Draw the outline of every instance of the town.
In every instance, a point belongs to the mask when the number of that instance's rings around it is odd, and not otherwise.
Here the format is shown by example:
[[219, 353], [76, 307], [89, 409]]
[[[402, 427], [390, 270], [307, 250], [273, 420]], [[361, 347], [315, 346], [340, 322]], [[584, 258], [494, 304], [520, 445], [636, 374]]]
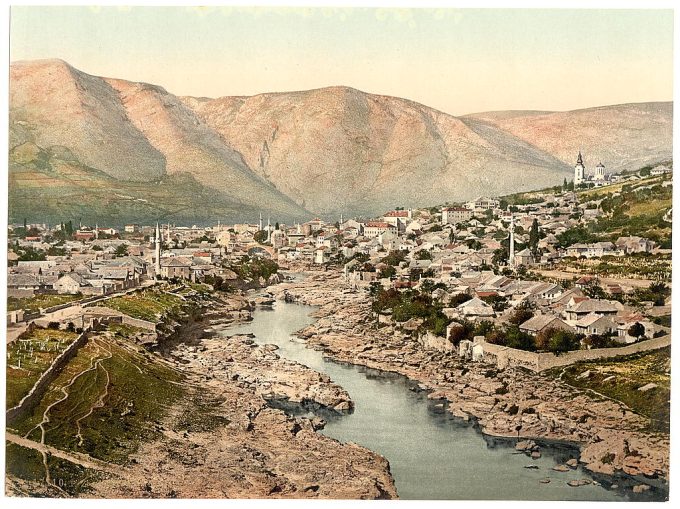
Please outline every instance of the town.
[[[513, 362], [501, 351], [523, 350], [554, 353], [617, 347], [648, 341], [645, 349], [666, 347], [670, 341], [670, 280], [671, 268], [670, 225], [671, 167], [663, 165], [624, 175], [604, 175], [601, 165], [594, 177], [585, 177], [582, 156], [579, 152], [573, 182], [544, 191], [498, 198], [481, 197], [465, 203], [418, 209], [395, 208], [376, 218], [327, 221], [319, 219], [288, 225], [260, 217], [252, 224], [192, 226], [126, 224], [119, 227], [65, 223], [57, 225], [35, 224], [13, 225], [9, 231], [8, 308], [9, 338], [18, 337], [31, 321], [42, 325], [56, 321], [63, 327], [82, 321], [87, 308], [71, 306], [166, 281], [186, 280], [228, 290], [262, 287], [277, 269], [340, 270], [349, 289], [370, 292], [377, 325], [391, 325], [420, 338], [424, 345], [477, 360], [487, 357], [501, 363]], [[644, 221], [639, 225], [620, 210], [652, 197], [668, 206], [651, 229]], [[243, 262], [257, 261], [258, 271], [243, 274]], [[541, 369], [521, 356], [515, 361], [533, 369]], [[626, 228], [611, 236], [623, 214]], [[607, 183], [608, 194], [590, 181]]]

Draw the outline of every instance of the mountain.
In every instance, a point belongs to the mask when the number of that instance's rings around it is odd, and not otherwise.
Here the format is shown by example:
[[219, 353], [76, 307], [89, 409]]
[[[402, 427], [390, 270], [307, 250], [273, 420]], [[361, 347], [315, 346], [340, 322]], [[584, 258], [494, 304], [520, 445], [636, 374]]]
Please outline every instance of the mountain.
[[252, 219], [264, 208], [279, 217], [288, 219], [305, 217], [310, 214], [246, 167], [240, 155], [232, 149], [214, 132], [202, 124], [175, 96], [156, 86], [90, 76], [59, 60], [12, 63], [10, 76], [10, 219], [60, 220], [76, 214], [88, 220], [114, 221], [118, 224], [128, 221], [176, 220], [181, 222], [210, 221], [226, 217], [234, 221]]
[[214, 99], [184, 98], [184, 102], [194, 110], [200, 118], [239, 151], [251, 169], [304, 207], [324, 215], [330, 215], [345, 211], [370, 215], [398, 205], [406, 206], [433, 205], [447, 201], [469, 199], [481, 194], [497, 194], [509, 189], [529, 189], [537, 185], [551, 185], [561, 181], [571, 171], [566, 164], [493, 126], [470, 127], [460, 119], [414, 102], [399, 98], [369, 94], [347, 87], [332, 87], [301, 92], [264, 94], [251, 97], [229, 97]]
[[463, 121], [487, 125], [499, 128], [513, 136], [521, 139], [571, 165], [575, 163], [575, 154], [582, 151], [587, 166], [592, 168], [601, 161], [609, 170], [620, 171], [640, 168], [672, 157], [672, 124], [673, 102], [652, 102], [606, 106], [562, 112], [510, 111], [479, 113], [463, 117]]
[[279, 221], [303, 220], [312, 216], [374, 215], [395, 206], [427, 206], [468, 199], [481, 195], [499, 195], [558, 184], [571, 176], [574, 157], [580, 148], [586, 157], [600, 157], [609, 169], [670, 159], [672, 103], [633, 104], [567, 112], [495, 112], [456, 117], [405, 99], [365, 93], [345, 86], [297, 92], [262, 94], [250, 97], [195, 98], [175, 96], [159, 86], [88, 75], [59, 60], [13, 62], [10, 74], [10, 111], [9, 198], [10, 220], [63, 220], [74, 216], [120, 224], [128, 221], [149, 222], [158, 218], [182, 223], [255, 220], [260, 211]]

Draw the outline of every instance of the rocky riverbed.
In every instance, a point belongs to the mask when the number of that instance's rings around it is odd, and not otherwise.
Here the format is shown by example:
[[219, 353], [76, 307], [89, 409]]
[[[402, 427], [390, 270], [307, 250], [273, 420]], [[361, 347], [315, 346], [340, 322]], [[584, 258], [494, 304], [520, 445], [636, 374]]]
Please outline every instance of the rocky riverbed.
[[320, 405], [330, 411], [342, 412], [351, 409], [352, 403], [348, 393], [324, 375], [297, 363], [279, 357], [273, 345], [258, 346], [248, 335], [216, 336], [213, 332], [248, 319], [255, 303], [244, 296], [234, 295], [204, 312], [203, 320], [161, 346], [166, 358], [187, 376], [188, 394], [183, 404], [171, 409], [168, 417], [154, 424], [163, 432], [163, 438], [143, 445], [126, 466], [124, 479], [113, 477], [96, 483], [92, 497], [261, 498], [307, 498], [388, 499], [397, 497], [387, 459], [353, 443], [344, 444], [315, 432], [325, 424], [320, 418], [289, 417], [270, 403], [284, 401], [291, 403]]
[[635, 493], [645, 492], [647, 485], [664, 486], [668, 475], [669, 449], [669, 435], [646, 431], [647, 420], [614, 401], [588, 395], [549, 376], [511, 368], [501, 371], [484, 364], [464, 363], [454, 356], [426, 350], [414, 339], [390, 327], [377, 328], [370, 312], [370, 302], [367, 293], [351, 291], [337, 272], [313, 273], [303, 281], [284, 283], [268, 288], [272, 295], [278, 299], [318, 306], [317, 321], [297, 334], [311, 347], [322, 350], [334, 360], [402, 374], [420, 383], [422, 388], [430, 391], [429, 398], [445, 401], [448, 411], [463, 419], [476, 419], [484, 433], [495, 436], [528, 438], [571, 442], [581, 447], [580, 462], [591, 471], [605, 475], [623, 475], [636, 484]]

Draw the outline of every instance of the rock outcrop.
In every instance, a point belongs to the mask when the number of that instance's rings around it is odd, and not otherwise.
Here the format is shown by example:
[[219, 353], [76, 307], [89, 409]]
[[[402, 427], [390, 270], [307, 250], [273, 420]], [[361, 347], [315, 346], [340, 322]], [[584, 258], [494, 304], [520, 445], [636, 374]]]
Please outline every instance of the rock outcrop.
[[500, 371], [493, 367], [477, 363], [464, 363], [454, 356], [426, 350], [415, 340], [391, 327], [376, 328], [370, 310], [370, 302], [366, 293], [350, 291], [337, 273], [317, 273], [300, 282], [284, 283], [268, 290], [280, 298], [321, 307], [315, 314], [318, 321], [297, 333], [310, 347], [322, 350], [331, 358], [380, 370], [399, 373], [419, 382], [422, 388], [430, 390], [429, 398], [448, 401], [448, 411], [457, 416], [476, 419], [484, 433], [497, 436], [556, 440], [579, 444], [581, 448], [580, 462], [591, 471], [609, 475], [620, 474], [657, 480], [652, 482], [663, 484], [668, 477], [669, 457], [669, 438], [667, 434], [649, 432], [647, 420], [614, 401], [590, 396], [547, 375], [510, 368]]

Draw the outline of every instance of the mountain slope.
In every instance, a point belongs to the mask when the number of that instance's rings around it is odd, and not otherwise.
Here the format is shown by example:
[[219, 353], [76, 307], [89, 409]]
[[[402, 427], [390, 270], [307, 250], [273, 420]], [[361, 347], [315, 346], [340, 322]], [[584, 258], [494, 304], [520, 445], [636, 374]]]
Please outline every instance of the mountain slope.
[[115, 90], [101, 79], [80, 72], [61, 60], [41, 60], [37, 61], [13, 63], [10, 67], [10, 148], [28, 141], [43, 147], [56, 145], [68, 147], [75, 157], [87, 165], [95, 167], [117, 179], [137, 181], [151, 181], [165, 174], [165, 158], [128, 119]]
[[572, 165], [579, 150], [583, 152], [587, 166], [593, 167], [601, 160], [609, 170], [618, 171], [637, 168], [672, 158], [672, 124], [673, 104], [669, 102], [652, 102], [606, 106], [563, 112], [495, 112], [479, 113], [463, 117], [464, 121], [475, 121], [496, 127], [535, 146]]
[[492, 126], [470, 127], [459, 119], [411, 101], [398, 98], [368, 94], [346, 87], [332, 87], [309, 91], [214, 99], [182, 98], [205, 123], [221, 134], [228, 143], [241, 153], [251, 169], [308, 209], [325, 214], [335, 214], [344, 211], [372, 214], [396, 205], [412, 206], [437, 204], [446, 201], [468, 199], [480, 194], [496, 194], [505, 189], [526, 189], [535, 186], [559, 183], [570, 170], [564, 163]]
[[[309, 213], [249, 170], [239, 154], [232, 149], [214, 132], [204, 125], [174, 96], [157, 86], [89, 76], [59, 60], [32, 61], [11, 64], [10, 111], [10, 215], [15, 218], [19, 213], [33, 217], [30, 209], [51, 193], [44, 186], [47, 181], [55, 189], [67, 187], [72, 191], [62, 194], [49, 210], [56, 214], [60, 207], [65, 211], [79, 211], [85, 217], [109, 217], [118, 206], [126, 215], [120, 221], [141, 219], [125, 200], [119, 203], [114, 192], [106, 200], [93, 202], [86, 191], [108, 186], [126, 188], [125, 182], [148, 182], [150, 186], [137, 186], [137, 196], [144, 201], [144, 193], [157, 197], [163, 205], [157, 213], [193, 221], [192, 217], [205, 219], [209, 211], [227, 211], [233, 220], [254, 219], [262, 209], [287, 219], [307, 217]], [[40, 160], [26, 160], [26, 154], [51, 154], [59, 149], [68, 150], [70, 166], [79, 168], [77, 180], [67, 176], [68, 172], [51, 171], [64, 166], [58, 162], [48, 173], [47, 179], [29, 171], [32, 165], [44, 171], [50, 165]], [[215, 203], [200, 202], [187, 195], [190, 191], [205, 196], [212, 196]], [[173, 187], [189, 178], [201, 189]], [[27, 144], [32, 148], [17, 158], [13, 149]], [[26, 175], [33, 175], [43, 186], [33, 185]], [[147, 219], [153, 212], [153, 208], [139, 212]], [[189, 174], [178, 179], [168, 178], [177, 174]]]

